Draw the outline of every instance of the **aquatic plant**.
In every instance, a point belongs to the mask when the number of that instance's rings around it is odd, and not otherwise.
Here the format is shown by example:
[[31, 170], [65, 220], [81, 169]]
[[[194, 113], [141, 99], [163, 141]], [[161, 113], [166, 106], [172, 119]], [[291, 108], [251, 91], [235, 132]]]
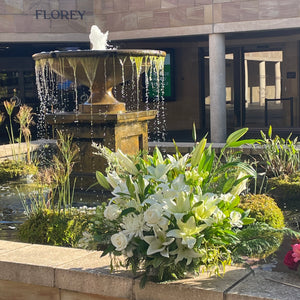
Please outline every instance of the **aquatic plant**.
[[20, 225], [18, 234], [20, 239], [22, 242], [52, 245], [71, 247], [75, 247], [81, 238], [89, 223], [89, 220], [94, 212], [85, 208], [78, 208], [80, 209], [73, 208], [61, 214], [59, 211], [43, 208], [30, 215], [30, 216], [24, 223]]

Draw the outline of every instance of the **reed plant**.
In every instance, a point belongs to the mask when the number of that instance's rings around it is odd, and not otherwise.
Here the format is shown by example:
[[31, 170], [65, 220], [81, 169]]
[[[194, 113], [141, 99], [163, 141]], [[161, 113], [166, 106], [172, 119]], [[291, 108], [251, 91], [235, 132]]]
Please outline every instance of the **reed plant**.
[[300, 156], [299, 149], [297, 148], [298, 142], [298, 138], [291, 140], [291, 133], [286, 139], [279, 137], [277, 134], [273, 139], [272, 134], [272, 126], [270, 126], [267, 135], [261, 131], [262, 140], [259, 142], [264, 146], [264, 150], [261, 155], [262, 162], [268, 176], [275, 177], [282, 175], [289, 175], [294, 173], [299, 170]]
[[18, 113], [16, 116], [16, 122], [20, 124], [19, 133], [19, 141], [18, 139], [19, 145], [19, 154], [20, 152], [20, 145], [22, 141], [22, 135], [23, 135], [26, 145], [26, 157], [27, 163], [31, 163], [30, 148], [31, 137], [32, 137], [31, 133], [30, 126], [35, 124], [33, 120], [33, 115], [32, 108], [26, 105], [21, 105]]
[[9, 101], [4, 101], [4, 106], [9, 118], [9, 126], [10, 127], [6, 126], [6, 130], [8, 134], [10, 144], [12, 145], [12, 153], [14, 158], [16, 158], [16, 155], [14, 145], [15, 140], [14, 135], [12, 118], [12, 114], [14, 109], [16, 105], [16, 101], [13, 101], [12, 99]]
[[57, 130], [58, 137], [57, 141], [58, 155], [53, 156], [53, 180], [56, 186], [53, 190], [53, 199], [57, 198], [57, 208], [59, 212], [61, 209], [65, 212], [66, 209], [72, 207], [74, 197], [74, 193], [76, 182], [76, 177], [72, 184], [70, 176], [71, 175], [79, 150], [79, 149], [73, 142], [73, 136], [70, 134], [65, 134], [61, 131]]

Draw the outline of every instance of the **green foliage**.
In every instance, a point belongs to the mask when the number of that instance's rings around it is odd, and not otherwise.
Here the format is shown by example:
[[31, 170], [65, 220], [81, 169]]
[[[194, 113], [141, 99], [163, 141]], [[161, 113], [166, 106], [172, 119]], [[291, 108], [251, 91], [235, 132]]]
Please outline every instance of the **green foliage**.
[[23, 176], [29, 175], [33, 175], [37, 173], [37, 166], [34, 164], [27, 164], [26, 162], [17, 160], [7, 160], [9, 159], [0, 162], [0, 183], [3, 182], [10, 180], [13, 180]]
[[265, 223], [271, 226], [271, 227], [280, 229], [284, 228], [284, 218], [283, 214], [281, 210], [276, 203], [274, 199], [266, 195], [262, 194], [258, 194], [252, 195], [253, 194], [248, 194], [241, 197], [241, 201], [239, 205], [244, 211], [250, 209], [249, 216], [256, 219], [256, 221], [261, 223]]
[[57, 211], [49, 210], [43, 209], [45, 210], [39, 210], [29, 216], [29, 218], [19, 227], [19, 237], [22, 242], [42, 244], [72, 247], [76, 246], [84, 231], [88, 226], [90, 216], [75, 209], [70, 210], [63, 214]]
[[262, 164], [265, 169], [268, 176], [274, 176], [276, 177], [284, 174], [288, 175], [296, 172], [299, 168], [300, 159], [299, 150], [296, 148], [298, 141], [297, 137], [293, 140], [290, 139], [291, 133], [286, 139], [282, 138], [276, 135], [273, 139], [272, 136], [272, 127], [270, 126], [268, 133], [268, 137], [261, 131], [262, 140], [259, 142], [264, 146], [264, 150], [261, 155]]
[[291, 201], [299, 201], [300, 193], [300, 172], [297, 172], [287, 175], [284, 174], [278, 177], [274, 177], [269, 179], [268, 182], [268, 193], [277, 200], [279, 204], [283, 204], [284, 202]]
[[255, 223], [248, 226], [244, 229], [237, 232], [237, 236], [240, 242], [233, 248], [233, 255], [235, 260], [239, 260], [241, 256], [245, 255], [249, 257], [265, 258], [276, 251], [280, 246], [282, 242], [284, 230], [275, 229], [272, 227], [264, 223]]

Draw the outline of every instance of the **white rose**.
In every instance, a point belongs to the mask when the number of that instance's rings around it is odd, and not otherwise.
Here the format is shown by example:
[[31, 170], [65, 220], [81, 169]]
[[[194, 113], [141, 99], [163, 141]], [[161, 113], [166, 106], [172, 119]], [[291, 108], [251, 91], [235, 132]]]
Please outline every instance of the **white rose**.
[[106, 206], [106, 207], [104, 211], [104, 217], [107, 218], [107, 219], [112, 221], [118, 218], [121, 212], [120, 208], [116, 205], [114, 204], [113, 204]]
[[111, 236], [111, 241], [114, 246], [115, 246], [117, 251], [121, 251], [125, 249], [127, 246], [128, 242], [126, 236], [121, 232], [120, 232]]
[[154, 204], [144, 212], [144, 219], [148, 225], [155, 225], [159, 223], [162, 217], [162, 209], [160, 205]]

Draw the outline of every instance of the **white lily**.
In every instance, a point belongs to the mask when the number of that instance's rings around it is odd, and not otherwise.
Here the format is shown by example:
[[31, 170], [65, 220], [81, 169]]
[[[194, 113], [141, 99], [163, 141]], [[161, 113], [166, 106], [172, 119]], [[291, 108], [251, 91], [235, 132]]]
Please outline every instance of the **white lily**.
[[144, 236], [144, 240], [149, 244], [149, 246], [147, 250], [147, 255], [151, 255], [159, 252], [161, 255], [165, 257], [169, 257], [169, 251], [167, 246], [171, 244], [175, 239], [173, 238], [169, 238], [167, 237], [165, 232], [160, 230], [156, 232], [156, 236]]
[[181, 219], [185, 214], [189, 212], [191, 208], [189, 194], [186, 194], [188, 193], [182, 191], [181, 193], [180, 191], [176, 199], [173, 200], [169, 199], [165, 199], [165, 201], [164, 201], [167, 207], [167, 209], [166, 210], [171, 213], [177, 218], [175, 219]]
[[205, 194], [199, 198], [198, 202], [200, 201], [204, 202], [203, 203], [199, 205], [194, 207], [192, 210], [195, 215], [196, 219], [204, 221], [210, 217], [216, 210], [218, 208], [217, 205], [220, 201], [221, 200], [215, 196], [217, 195], [213, 194], [207, 193]]
[[187, 221], [186, 223], [182, 222], [181, 220], [177, 220], [177, 224], [179, 228], [180, 229], [176, 229], [170, 230], [167, 234], [167, 236], [170, 237], [181, 238], [182, 240], [182, 244], [187, 246], [189, 249], [193, 248], [196, 242], [196, 239], [191, 235], [194, 235], [202, 231], [209, 226], [206, 224], [201, 224], [200, 226], [196, 226], [195, 218], [192, 215]]
[[115, 152], [117, 159], [118, 157], [119, 164], [129, 173], [133, 175], [137, 175], [138, 174], [138, 170], [132, 160], [119, 149], [118, 149], [116, 153]]
[[189, 155], [188, 153], [186, 154], [182, 157], [177, 160], [174, 156], [168, 155], [167, 156], [169, 159], [171, 163], [172, 167], [172, 169], [175, 168], [181, 171], [184, 171], [186, 167], [186, 163], [189, 157]]
[[171, 255], [177, 255], [176, 259], [175, 260], [175, 264], [176, 264], [184, 259], [188, 260], [187, 261], [187, 265], [189, 265], [192, 261], [194, 258], [198, 258], [202, 256], [204, 256], [200, 254], [193, 250], [195, 249], [190, 249], [183, 245], [177, 240], [176, 239], [177, 246], [178, 248], [170, 252]]
[[113, 188], [114, 190], [120, 183], [121, 185], [123, 181], [116, 172], [117, 171], [113, 171], [113, 172], [108, 173], [106, 177], [106, 178], [108, 182]]
[[156, 180], [164, 179], [167, 172], [171, 169], [171, 165], [159, 164], [158, 165], [154, 167], [155, 166], [148, 166], [147, 169], [149, 173], [150, 174], [146, 176], [147, 180], [149, 178], [152, 178]]

